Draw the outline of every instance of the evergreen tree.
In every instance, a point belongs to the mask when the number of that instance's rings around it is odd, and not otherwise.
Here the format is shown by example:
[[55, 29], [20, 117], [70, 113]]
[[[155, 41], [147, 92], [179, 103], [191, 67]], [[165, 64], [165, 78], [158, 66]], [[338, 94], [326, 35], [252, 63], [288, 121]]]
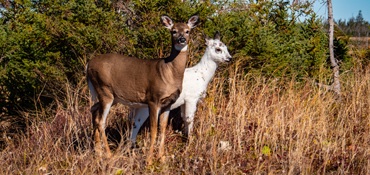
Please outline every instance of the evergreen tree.
[[[200, 59], [205, 48], [204, 43], [203, 33], [210, 35], [218, 30], [222, 33], [223, 38], [235, 60], [245, 72], [262, 74], [266, 76], [279, 77], [296, 77], [300, 78], [309, 77], [318, 78], [329, 69], [324, 65], [327, 58], [327, 36], [322, 24], [313, 11], [309, 2], [302, 3], [292, 6], [282, 0], [276, 1], [269, 1], [229, 2], [164, 0], [144, 1], [137, 0], [127, 1], [92, 0], [82, 1], [78, 0], [34, 1], [4, 1], [2, 4], [0, 31], [0, 71], [0, 108], [9, 115], [14, 115], [21, 111], [34, 111], [41, 108], [53, 109], [53, 106], [65, 106], [70, 105], [67, 86], [79, 94], [82, 88], [86, 86], [84, 76], [85, 65], [90, 58], [98, 54], [112, 52], [135, 56], [144, 59], [152, 59], [168, 55], [170, 42], [168, 32], [160, 25], [159, 16], [163, 14], [167, 14], [177, 21], [184, 21], [190, 16], [197, 13], [200, 17], [201, 23], [194, 32], [190, 48], [190, 66]], [[299, 20], [302, 15], [306, 17], [304, 21]], [[79, 99], [83, 102], [85, 98], [79, 97]]]

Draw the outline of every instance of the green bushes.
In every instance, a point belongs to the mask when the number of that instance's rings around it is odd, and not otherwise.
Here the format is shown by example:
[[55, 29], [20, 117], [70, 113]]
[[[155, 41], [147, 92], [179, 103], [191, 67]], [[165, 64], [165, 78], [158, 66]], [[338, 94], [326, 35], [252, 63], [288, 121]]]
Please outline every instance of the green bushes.
[[322, 28], [321, 22], [317, 20], [313, 13], [309, 14], [304, 22], [298, 22], [298, 17], [304, 14], [298, 15], [294, 13], [289, 13], [289, 6], [280, 2], [275, 3], [266, 1], [258, 4], [250, 4], [246, 6], [242, 4], [233, 4], [238, 10], [221, 14], [216, 19], [206, 24], [206, 28], [220, 29], [230, 49], [239, 60], [244, 60], [243, 68], [248, 72], [257, 72], [272, 76], [290, 76], [295, 75], [299, 77], [310, 76], [317, 77], [324, 65], [327, 55], [327, 37]]
[[75, 86], [83, 76], [85, 64], [89, 56], [101, 52], [117, 52], [124, 39], [122, 30], [124, 23], [117, 19], [119, 16], [109, 8], [110, 1], [105, 3], [101, 2], [99, 6], [92, 1], [46, 1], [34, 2], [26, 1], [21, 3], [14, 3], [14, 7], [10, 7], [3, 11], [2, 38], [1, 57], [3, 58], [1, 65], [3, 71], [1, 75], [1, 86], [3, 91], [2, 94], [6, 94], [2, 101], [1, 105], [12, 115], [20, 111], [29, 110], [34, 110], [37, 105], [48, 106], [54, 101], [59, 99], [63, 99], [64, 93], [62, 89], [66, 82], [70, 82]]
[[[167, 14], [177, 21], [184, 21], [193, 14], [199, 14], [201, 18], [201, 23], [193, 32], [190, 53], [191, 65], [199, 60], [205, 47], [203, 33], [212, 36], [216, 30], [220, 31], [234, 58], [245, 72], [253, 72], [267, 76], [294, 76], [300, 78], [309, 77], [318, 78], [328, 70], [326, 65], [327, 53], [327, 37], [322, 24], [308, 6], [294, 7], [282, 1], [273, 2], [267, 1], [256, 3], [252, 0], [248, 3], [206, 2], [190, 1], [183, 2], [179, 0], [129, 1], [81, 1], [77, 0], [67, 1], [60, 0], [54, 1], [31, 1], [15, 2], [11, 5], [2, 5], [6, 8], [2, 12], [0, 30], [0, 54], [1, 62], [0, 81], [1, 109], [6, 111], [7, 115], [14, 115], [21, 111], [33, 111], [38, 107], [49, 107], [57, 104], [67, 106], [69, 101], [64, 100], [67, 92], [65, 88], [66, 84], [72, 88], [86, 87], [84, 80], [84, 71], [87, 61], [92, 57], [100, 53], [115, 52], [147, 59], [163, 57], [169, 54], [170, 48], [169, 34], [159, 21], [159, 15]], [[302, 16], [306, 16], [305, 20], [298, 20]]]

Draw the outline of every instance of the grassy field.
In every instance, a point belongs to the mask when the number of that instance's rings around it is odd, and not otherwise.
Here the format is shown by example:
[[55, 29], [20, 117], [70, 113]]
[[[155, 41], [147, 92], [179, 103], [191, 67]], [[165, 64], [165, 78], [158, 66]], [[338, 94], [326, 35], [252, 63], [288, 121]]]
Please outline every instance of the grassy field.
[[370, 41], [370, 37], [350, 37], [349, 40], [349, 47], [351, 48], [350, 51], [352, 50], [353, 52], [353, 50], [360, 51], [366, 51], [370, 49], [370, 44], [369, 46]]
[[[332, 93], [318, 88], [312, 80], [298, 82], [294, 80], [270, 79], [260, 76], [244, 75], [232, 65], [222, 68], [209, 87], [207, 97], [200, 103], [196, 114], [194, 136], [185, 142], [181, 134], [173, 129], [168, 129], [166, 143], [166, 163], [155, 161], [152, 166], [145, 166], [145, 160], [149, 142], [149, 133], [147, 128], [140, 131], [137, 148], [133, 149], [127, 141], [130, 125], [127, 118], [127, 109], [122, 106], [114, 107], [109, 115], [107, 131], [114, 154], [110, 159], [99, 158], [93, 153], [91, 116], [88, 105], [78, 103], [78, 98], [89, 98], [84, 84], [79, 90], [73, 89], [67, 95], [71, 105], [57, 108], [52, 121], [41, 121], [34, 119], [23, 134], [16, 137], [8, 137], [5, 132], [1, 135], [5, 145], [0, 154], [0, 174], [364, 174], [370, 174], [370, 67], [357, 66], [351, 72], [343, 73], [341, 78], [342, 88], [342, 99], [338, 102]], [[178, 124], [178, 117], [174, 117], [171, 122]], [[222, 71], [228, 72], [228, 77], [221, 76]]]

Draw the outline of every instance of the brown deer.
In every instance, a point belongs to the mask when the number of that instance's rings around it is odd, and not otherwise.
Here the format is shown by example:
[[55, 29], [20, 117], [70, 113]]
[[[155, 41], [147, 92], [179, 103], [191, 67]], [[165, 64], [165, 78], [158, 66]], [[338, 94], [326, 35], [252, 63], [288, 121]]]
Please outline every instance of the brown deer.
[[94, 145], [96, 153], [101, 154], [101, 143], [105, 149], [107, 157], [112, 157], [105, 132], [105, 125], [108, 113], [112, 105], [119, 103], [132, 107], [149, 107], [150, 129], [150, 146], [147, 158], [147, 163], [151, 165], [154, 146], [156, 140], [157, 134], [158, 121], [160, 116], [160, 143], [158, 157], [164, 160], [164, 151], [165, 131], [167, 124], [170, 105], [175, 102], [181, 92], [184, 73], [187, 61], [189, 36], [191, 29], [197, 25], [199, 18], [197, 15], [190, 17], [187, 23], [174, 23], [170, 17], [163, 15], [160, 20], [166, 28], [170, 30], [172, 41], [172, 49], [169, 57], [160, 59], [145, 60], [113, 53], [100, 55], [90, 60], [87, 66], [87, 79], [92, 98], [96, 102], [91, 108], [92, 118], [94, 133]]

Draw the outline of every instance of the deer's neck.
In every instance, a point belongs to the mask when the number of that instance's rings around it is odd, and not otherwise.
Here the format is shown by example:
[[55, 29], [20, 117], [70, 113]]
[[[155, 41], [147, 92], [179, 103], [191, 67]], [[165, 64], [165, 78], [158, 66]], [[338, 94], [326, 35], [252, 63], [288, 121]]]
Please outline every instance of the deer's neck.
[[211, 59], [211, 55], [210, 55], [206, 52], [203, 56], [200, 61], [194, 68], [195, 69], [200, 72], [202, 77], [205, 81], [207, 83], [212, 79], [218, 66], [218, 64], [214, 61]]
[[187, 61], [188, 52], [187, 49], [188, 46], [186, 45], [185, 47], [181, 48], [176, 48], [176, 47], [173, 43], [171, 53], [169, 57], [165, 58], [165, 62], [168, 63], [172, 64], [177, 67], [177, 66], [181, 66], [179, 68], [183, 67], [182, 66], [182, 64], [185, 70], [185, 65]]
[[[177, 51], [173, 45], [170, 56], [164, 59], [165, 65], [166, 69], [167, 67], [167, 73], [165, 74], [170, 75], [173, 77], [177, 80], [177, 79], [182, 82], [183, 76], [186, 66], [187, 61], [188, 53], [187, 51]], [[169, 70], [171, 73], [168, 72]]]

